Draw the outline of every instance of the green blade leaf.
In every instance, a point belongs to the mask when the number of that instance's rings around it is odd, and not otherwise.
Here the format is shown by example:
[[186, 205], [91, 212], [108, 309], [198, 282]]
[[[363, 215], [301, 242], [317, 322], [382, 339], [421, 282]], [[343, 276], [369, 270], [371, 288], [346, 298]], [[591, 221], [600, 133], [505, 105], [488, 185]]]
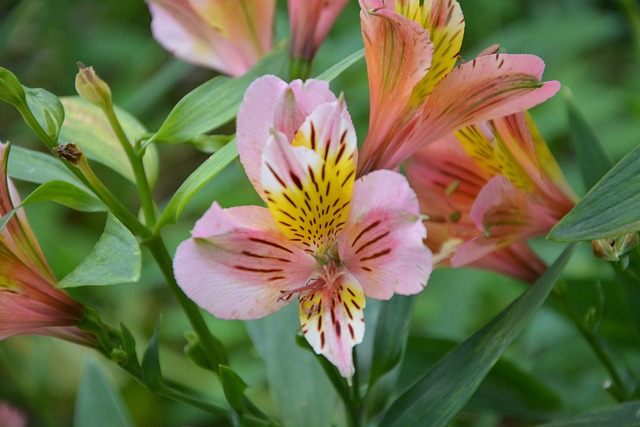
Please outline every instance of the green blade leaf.
[[364, 48], [363, 48], [340, 61], [329, 68], [316, 77], [315, 78], [320, 80], [331, 81], [337, 77], [343, 72], [364, 57]]
[[640, 402], [636, 401], [615, 406], [611, 408], [590, 412], [574, 417], [545, 424], [539, 427], [635, 427], [640, 426]]
[[571, 93], [571, 91], [565, 88], [563, 90], [571, 131], [572, 140], [578, 159], [584, 183], [587, 189], [592, 188], [612, 167], [613, 163], [604, 149], [600, 139], [593, 128], [581, 112]]
[[405, 346], [409, 330], [409, 326], [415, 300], [415, 298], [409, 296], [395, 295], [392, 299], [383, 304], [376, 326], [373, 349], [373, 355], [369, 385], [370, 389], [379, 378], [390, 371], [401, 361]]
[[[95, 106], [79, 97], [63, 97], [62, 103], [66, 112], [66, 118], [60, 133], [60, 139], [66, 142], [72, 142], [78, 145], [87, 157], [104, 165], [117, 172], [130, 181], [135, 184], [134, 175], [126, 155], [121, 145], [108, 123], [101, 109]], [[126, 134], [132, 142], [138, 137], [147, 133], [143, 125], [134, 117], [122, 109], [115, 107], [116, 114]], [[158, 161], [156, 149], [152, 146], [148, 146], [145, 151], [143, 161], [148, 180], [153, 187], [158, 173]]]
[[286, 52], [283, 45], [279, 45], [258, 62], [251, 70], [241, 77], [237, 78], [231, 78], [222, 76], [216, 77], [193, 90], [182, 99], [173, 109], [151, 140], [173, 143], [183, 142], [215, 129], [234, 118], [247, 88], [256, 78], [265, 74], [277, 74], [283, 71], [286, 60]]
[[60, 131], [65, 117], [65, 111], [59, 98], [44, 89], [38, 88], [30, 88], [24, 87], [27, 104], [29, 108], [43, 130], [55, 141], [58, 137]]
[[619, 162], [594, 186], [574, 208], [553, 227], [547, 238], [556, 241], [570, 241], [591, 240], [609, 237], [613, 237], [635, 231], [640, 230], [640, 147], [637, 147]]
[[166, 225], [175, 223], [187, 204], [198, 191], [226, 167], [230, 163], [236, 158], [238, 154], [235, 139], [212, 155], [204, 162], [186, 179], [173, 196], [157, 221], [154, 232]]
[[15, 75], [10, 71], [4, 67], [0, 67], [0, 101], [8, 103], [18, 108], [26, 107], [26, 95], [23, 87]]
[[152, 337], [145, 351], [142, 362], [142, 378], [146, 386], [152, 391], [157, 391], [163, 386], [163, 379], [161, 370], [159, 357], [158, 338], [160, 321], [158, 320]]
[[8, 173], [11, 178], [40, 184], [55, 180], [67, 182], [74, 185], [79, 188], [86, 189], [86, 186], [67, 169], [59, 159], [47, 154], [17, 146], [12, 146], [8, 166]]
[[431, 371], [419, 380], [392, 405], [383, 419], [381, 425], [396, 427], [411, 425], [427, 425], [431, 427], [446, 426], [463, 407], [502, 354], [519, 334], [549, 294], [568, 261], [575, 246], [571, 244], [539, 280], [497, 316], [435, 365]]
[[65, 288], [83, 286], [100, 286], [134, 282], [139, 279], [141, 268], [141, 252], [137, 240], [131, 233], [119, 220], [109, 213], [106, 222], [104, 232], [88, 256], [71, 272], [57, 284], [57, 288]]
[[113, 389], [93, 359], [89, 359], [86, 363], [84, 373], [77, 394], [73, 427], [132, 427], [133, 424], [130, 417], [119, 396]]
[[64, 181], [53, 180], [45, 183], [36, 188], [30, 195], [23, 200], [20, 206], [25, 206], [32, 203], [47, 201], [53, 201], [79, 211], [90, 212], [107, 211], [107, 207], [98, 199], [93, 194]]
[[296, 345], [295, 339], [300, 323], [296, 303], [291, 305], [261, 320], [246, 322], [250, 337], [252, 341], [265, 361], [269, 388], [280, 412], [280, 418], [285, 426], [326, 427], [332, 424], [331, 414], [336, 410], [336, 394], [313, 355]]
[[239, 413], [241, 414], [245, 412], [244, 397], [244, 392], [248, 387], [240, 377], [230, 368], [224, 365], [219, 365], [220, 378], [226, 399], [230, 406]]

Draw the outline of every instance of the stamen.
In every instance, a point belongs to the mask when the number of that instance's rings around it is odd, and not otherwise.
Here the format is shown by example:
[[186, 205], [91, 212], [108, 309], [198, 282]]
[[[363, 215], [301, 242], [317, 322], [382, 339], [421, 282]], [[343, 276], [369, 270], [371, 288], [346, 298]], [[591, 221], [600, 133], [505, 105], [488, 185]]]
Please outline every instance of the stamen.
[[319, 278], [313, 278], [313, 277], [308, 280], [304, 286], [287, 291], [283, 290], [280, 291], [282, 295], [277, 299], [280, 301], [288, 302], [294, 294], [299, 294], [305, 293], [305, 296], [300, 296], [300, 300], [301, 304], [305, 301], [310, 301], [308, 295], [308, 294], [312, 294], [324, 287], [326, 283], [323, 279]]

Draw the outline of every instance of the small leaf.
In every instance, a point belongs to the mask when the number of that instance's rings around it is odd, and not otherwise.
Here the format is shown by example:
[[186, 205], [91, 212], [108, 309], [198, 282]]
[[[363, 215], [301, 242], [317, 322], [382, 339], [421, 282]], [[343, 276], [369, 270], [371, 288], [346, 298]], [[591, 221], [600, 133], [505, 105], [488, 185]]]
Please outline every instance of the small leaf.
[[136, 342], [134, 337], [128, 328], [122, 323], [120, 323], [120, 327], [122, 343], [122, 347], [127, 355], [127, 360], [126, 364], [133, 366], [139, 367], [139, 365], [136, 348]]
[[238, 156], [235, 138], [211, 156], [196, 169], [182, 184], [173, 196], [162, 213], [156, 224], [154, 232], [166, 225], [175, 223], [187, 204], [196, 193]]
[[15, 75], [10, 71], [4, 67], [0, 67], [0, 101], [6, 102], [18, 108], [19, 109], [26, 105], [26, 96], [23, 87]]
[[592, 188], [612, 167], [613, 163], [604, 149], [600, 139], [593, 128], [581, 112], [570, 90], [565, 88], [563, 91], [570, 124], [572, 140], [575, 149], [585, 185], [587, 189]]
[[568, 261], [575, 246], [571, 244], [536, 283], [492, 320], [437, 363], [425, 376], [421, 378], [394, 402], [379, 425], [393, 427], [423, 425], [433, 427], [446, 426], [464, 406], [502, 354], [520, 333], [548, 296]]
[[315, 78], [320, 80], [324, 80], [330, 82], [341, 74], [347, 69], [364, 57], [364, 48], [363, 48], [340, 61], [329, 68], [316, 77]]
[[107, 211], [106, 206], [92, 194], [75, 186], [67, 182], [54, 180], [45, 183], [36, 188], [31, 194], [22, 201], [21, 206], [25, 206], [32, 203], [47, 201], [53, 201], [79, 211], [90, 212]]
[[132, 427], [133, 425], [130, 416], [117, 393], [112, 388], [102, 372], [93, 359], [89, 359], [86, 363], [84, 373], [77, 394], [74, 417], [73, 427]]
[[219, 365], [220, 378], [226, 399], [230, 406], [239, 413], [242, 414], [245, 412], [244, 397], [244, 392], [248, 387], [240, 377], [230, 368], [224, 365]]
[[11, 178], [40, 184], [55, 180], [67, 182], [74, 185], [79, 188], [86, 189], [83, 183], [66, 168], [59, 159], [47, 154], [17, 146], [12, 146], [8, 166], [8, 173]]
[[248, 86], [258, 77], [265, 74], [276, 74], [283, 71], [283, 67], [286, 62], [286, 56], [284, 45], [280, 45], [258, 62], [251, 70], [241, 77], [237, 78], [232, 78], [221, 76], [216, 77], [193, 90], [177, 103], [155, 135], [150, 140], [172, 143], [177, 143], [190, 140], [199, 135], [215, 129], [234, 118]]
[[184, 348], [184, 352], [186, 357], [197, 366], [210, 371], [217, 373], [217, 369], [211, 365], [202, 347], [199, 337], [194, 333], [189, 331], [185, 333], [185, 337], [187, 341], [187, 343]]
[[382, 376], [391, 370], [401, 361], [405, 346], [409, 330], [409, 326], [415, 300], [415, 298], [400, 295], [396, 295], [391, 299], [383, 304], [376, 327], [374, 340], [373, 355], [369, 384], [369, 388]]
[[[66, 112], [66, 118], [60, 133], [60, 140], [77, 144], [88, 158], [103, 164], [126, 178], [135, 184], [135, 178], [127, 157], [120, 143], [108, 123], [101, 109], [78, 97], [65, 97], [61, 100]], [[115, 111], [119, 121], [130, 141], [134, 141], [138, 137], [147, 133], [143, 125], [134, 117], [125, 111], [115, 107]], [[148, 146], [143, 157], [143, 161], [148, 179], [152, 187], [156, 180], [158, 172], [158, 161], [156, 148], [152, 146]]]
[[640, 147], [637, 147], [619, 162], [592, 188], [574, 208], [553, 227], [548, 236], [549, 240], [560, 241], [569, 241], [592, 240], [616, 236], [640, 230]]
[[148, 345], [145, 351], [142, 362], [142, 377], [145, 385], [152, 391], [157, 391], [162, 387], [163, 381], [159, 358], [158, 337], [160, 320], [158, 320], [153, 336]]
[[640, 401], [621, 404], [610, 408], [590, 412], [570, 418], [555, 421], [545, 424], [539, 427], [636, 427], [640, 425]]
[[141, 267], [141, 251], [136, 239], [127, 228], [123, 226], [117, 218], [109, 213], [106, 222], [104, 232], [88, 256], [70, 273], [56, 285], [60, 288], [65, 288], [83, 286], [100, 286], [134, 282], [139, 279]]
[[44, 89], [38, 88], [30, 88], [24, 87], [27, 105], [43, 130], [56, 142], [65, 117], [65, 111], [59, 98]]

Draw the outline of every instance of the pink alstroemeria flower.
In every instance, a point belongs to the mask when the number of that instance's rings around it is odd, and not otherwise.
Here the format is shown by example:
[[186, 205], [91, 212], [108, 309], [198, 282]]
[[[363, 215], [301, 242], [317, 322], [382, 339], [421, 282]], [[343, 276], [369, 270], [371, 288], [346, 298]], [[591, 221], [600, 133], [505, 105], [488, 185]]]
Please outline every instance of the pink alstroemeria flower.
[[361, 0], [361, 21], [369, 80], [371, 109], [368, 135], [362, 146], [358, 175], [380, 168], [394, 169], [421, 147], [444, 137], [462, 127], [527, 109], [542, 102], [555, 94], [559, 88], [559, 82], [541, 82], [544, 63], [537, 56], [529, 55], [484, 54], [471, 61], [455, 67], [464, 35], [464, 19], [459, 4], [454, 0]]
[[377, 171], [355, 180], [357, 147], [355, 132], [343, 99], [335, 99], [326, 82], [311, 80], [286, 83], [274, 76], [265, 76], [254, 81], [247, 91], [238, 115], [237, 141], [240, 158], [248, 175], [268, 207], [245, 206], [222, 209], [216, 202], [195, 225], [191, 237], [178, 247], [174, 262], [177, 281], [190, 298], [217, 317], [228, 319], [258, 319], [278, 310], [297, 297], [302, 332], [314, 350], [336, 365], [342, 375], [349, 379], [354, 372], [352, 348], [363, 339], [365, 297], [387, 300], [394, 294], [415, 294], [423, 289], [431, 272], [431, 254], [422, 241], [427, 235], [420, 218], [417, 198], [402, 175], [391, 171]]
[[290, 53], [291, 57], [311, 61], [315, 55], [317, 50], [324, 40], [329, 32], [339, 14], [348, 2], [348, 0], [288, 0], [289, 17], [290, 21], [291, 35]]
[[27, 421], [26, 417], [23, 412], [20, 411], [8, 403], [4, 401], [0, 401], [0, 427], [27, 427]]
[[[95, 341], [90, 335], [80, 330], [76, 326], [84, 314], [82, 305], [68, 297], [64, 292], [54, 288], [56, 280], [45, 259], [23, 211], [19, 210], [8, 222], [0, 234], [0, 340], [15, 335], [48, 335], [85, 345], [91, 346]], [[0, 155], [2, 159], [0, 166], [0, 217], [14, 209], [14, 205], [20, 202], [19, 197], [7, 175], [7, 163], [9, 152], [9, 146], [0, 143]]]
[[430, 216], [426, 224], [429, 235], [428, 245], [434, 252], [434, 261], [437, 265], [450, 263], [453, 267], [468, 265], [497, 271], [533, 283], [546, 269], [545, 265], [526, 244], [525, 239], [544, 234], [574, 206], [576, 197], [568, 185], [559, 167], [528, 114], [520, 113], [465, 128], [452, 135], [425, 147], [411, 157], [405, 164], [408, 177], [419, 198], [422, 212]]
[[213, 69], [232, 76], [239, 76], [245, 73], [265, 54], [270, 51], [273, 45], [273, 29], [275, 0], [146, 0], [152, 16], [151, 28], [155, 39], [166, 49], [182, 60]]

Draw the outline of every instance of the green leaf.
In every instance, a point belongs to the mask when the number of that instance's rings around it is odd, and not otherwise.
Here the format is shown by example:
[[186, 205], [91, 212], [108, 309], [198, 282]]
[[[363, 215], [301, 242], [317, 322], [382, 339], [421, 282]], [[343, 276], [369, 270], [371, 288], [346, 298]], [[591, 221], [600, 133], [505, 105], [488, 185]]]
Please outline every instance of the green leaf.
[[574, 147], [578, 157], [578, 161], [585, 185], [587, 189], [592, 188], [612, 167], [613, 163], [604, 149], [600, 139], [593, 128], [581, 112], [570, 90], [565, 88], [563, 91], [571, 129], [571, 134]]
[[267, 74], [277, 74], [282, 72], [286, 61], [286, 53], [284, 45], [280, 45], [262, 59], [248, 72], [244, 76], [237, 78], [232, 78], [221, 76], [216, 77], [193, 90], [178, 102], [151, 140], [173, 143], [183, 142], [215, 129], [234, 118], [247, 88], [257, 77]]
[[235, 410], [241, 414], [245, 412], [244, 397], [244, 392], [248, 387], [240, 377], [230, 368], [224, 365], [219, 365], [220, 378], [226, 399], [230, 406]]
[[594, 186], [574, 208], [553, 227], [547, 238], [556, 241], [570, 241], [591, 240], [609, 237], [613, 237], [640, 230], [640, 147], [637, 147], [619, 162]]
[[[66, 118], [60, 133], [60, 140], [77, 144], [88, 158], [101, 163], [120, 174], [134, 184], [135, 178], [127, 157], [115, 134], [110, 127], [101, 109], [95, 106], [79, 97], [63, 97], [62, 103], [66, 112]], [[148, 132], [143, 125], [134, 117], [125, 111], [115, 107], [115, 111], [119, 121], [126, 134], [132, 142], [138, 137]], [[148, 180], [153, 187], [158, 173], [158, 161], [156, 148], [152, 146], [148, 146], [145, 151], [143, 161]]]
[[53, 201], [79, 211], [90, 212], [107, 211], [106, 206], [92, 194], [68, 182], [53, 180], [45, 183], [36, 188], [31, 194], [22, 201], [21, 206], [25, 206], [32, 203], [47, 201]]
[[158, 338], [160, 321], [158, 319], [154, 333], [145, 351], [142, 362], [142, 378], [146, 386], [152, 391], [159, 390], [163, 384], [163, 379], [161, 370], [159, 357]]
[[56, 141], [60, 132], [65, 116], [65, 111], [59, 98], [44, 89], [38, 88], [30, 88], [24, 87], [27, 105], [43, 130], [50, 136], [52, 140]]
[[10, 71], [4, 67], [0, 67], [0, 101], [8, 103], [18, 108], [19, 109], [26, 105], [26, 96], [23, 87], [15, 75]]
[[539, 427], [636, 427], [640, 426], [640, 402], [637, 401], [618, 405], [614, 407], [606, 409], [589, 412], [578, 416], [545, 424]]
[[100, 286], [134, 282], [139, 279], [141, 268], [141, 252], [137, 240], [125, 226], [109, 212], [106, 222], [104, 232], [88, 256], [70, 273], [57, 284], [57, 288], [65, 288], [83, 286]]
[[135, 339], [133, 335], [127, 327], [122, 323], [120, 323], [121, 338], [122, 342], [122, 347], [124, 351], [127, 355], [127, 359], [126, 364], [132, 366], [139, 367], [139, 365], [136, 348], [136, 343]]
[[415, 298], [409, 296], [395, 295], [392, 299], [383, 304], [376, 326], [373, 349], [373, 354], [369, 386], [370, 387], [382, 376], [390, 371], [401, 361], [405, 346], [409, 330], [409, 326], [415, 300]]
[[381, 425], [392, 427], [412, 425], [423, 425], [433, 427], [446, 426], [464, 406], [501, 355], [521, 332], [549, 294], [568, 261], [575, 246], [571, 244], [539, 280], [497, 316], [437, 363], [429, 373], [421, 378], [392, 405], [382, 420]]
[[93, 359], [89, 359], [86, 363], [84, 373], [77, 394], [73, 427], [132, 427], [133, 424], [130, 417], [119, 396], [113, 389]]
[[274, 400], [280, 412], [280, 418], [285, 426], [326, 427], [332, 424], [332, 416], [336, 408], [336, 394], [313, 355], [296, 345], [295, 339], [300, 327], [297, 305], [292, 304], [278, 312], [260, 320], [246, 322], [247, 327], [252, 341], [265, 361], [268, 383]]
[[238, 154], [235, 139], [212, 155], [204, 162], [186, 179], [173, 196], [157, 221], [154, 232], [166, 225], [175, 223], [187, 204], [196, 193], [236, 158]]
[[331, 67], [323, 72], [315, 78], [320, 80], [331, 81], [362, 58], [364, 57], [364, 48], [363, 48], [347, 57], [335, 64]]
[[65, 167], [59, 159], [47, 154], [17, 146], [12, 146], [8, 166], [8, 173], [11, 178], [40, 184], [55, 180], [67, 182], [74, 185], [79, 188], [86, 189], [86, 186]]

